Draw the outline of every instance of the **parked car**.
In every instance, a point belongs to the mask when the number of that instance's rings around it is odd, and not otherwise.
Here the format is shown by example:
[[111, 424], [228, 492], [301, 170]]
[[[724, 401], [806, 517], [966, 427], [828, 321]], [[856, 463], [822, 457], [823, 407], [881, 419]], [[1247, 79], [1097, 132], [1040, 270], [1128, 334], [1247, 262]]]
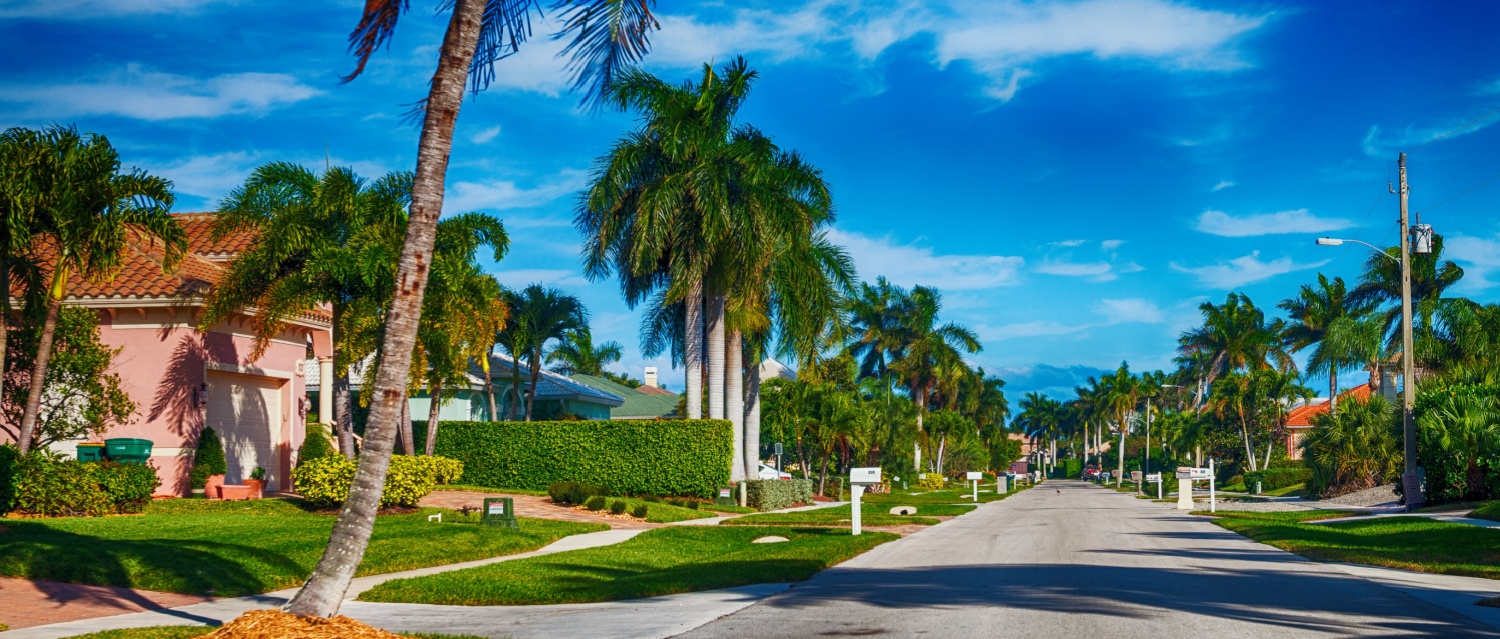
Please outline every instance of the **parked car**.
[[788, 480], [792, 478], [791, 473], [782, 472], [771, 466], [762, 462], [759, 466], [758, 478], [764, 480], [773, 480], [775, 479]]

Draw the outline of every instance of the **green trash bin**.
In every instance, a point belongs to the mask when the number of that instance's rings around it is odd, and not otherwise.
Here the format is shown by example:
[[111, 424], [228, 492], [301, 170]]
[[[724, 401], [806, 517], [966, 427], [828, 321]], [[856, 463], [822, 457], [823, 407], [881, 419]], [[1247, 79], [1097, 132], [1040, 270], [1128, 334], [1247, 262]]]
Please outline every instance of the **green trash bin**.
[[104, 452], [105, 446], [99, 443], [82, 443], [77, 446], [77, 459], [82, 462], [96, 462], [104, 460]]
[[150, 459], [153, 444], [150, 440], [131, 438], [118, 438], [105, 440], [105, 456], [112, 461], [144, 463]]

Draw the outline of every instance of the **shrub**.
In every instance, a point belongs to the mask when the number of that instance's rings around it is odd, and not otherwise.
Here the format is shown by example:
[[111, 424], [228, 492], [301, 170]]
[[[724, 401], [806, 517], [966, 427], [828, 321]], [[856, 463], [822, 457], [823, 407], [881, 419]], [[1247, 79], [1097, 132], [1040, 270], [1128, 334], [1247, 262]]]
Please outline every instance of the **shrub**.
[[1306, 467], [1291, 467], [1289, 468], [1271, 468], [1259, 471], [1244, 473], [1243, 480], [1248, 491], [1254, 489], [1255, 482], [1260, 481], [1262, 491], [1269, 491], [1287, 487], [1306, 482], [1311, 479], [1313, 475], [1312, 470]]
[[432, 475], [434, 484], [443, 485], [456, 483], [462, 478], [464, 470], [463, 463], [458, 460], [440, 456], [422, 456], [412, 457], [416, 462], [423, 467]]
[[596, 495], [595, 496], [588, 498], [584, 505], [588, 510], [595, 511], [600, 511], [605, 507], [607, 500], [603, 495]]
[[[614, 494], [636, 494], [713, 496], [718, 486], [727, 485], [733, 453], [730, 422], [722, 420], [624, 420], [616, 421], [492, 422], [444, 422], [434, 446], [438, 454], [464, 462], [466, 483], [483, 486], [539, 490], [564, 480], [595, 482]], [[414, 430], [420, 447], [426, 431], [419, 421]]]
[[660, 497], [655, 495], [646, 495], [642, 497], [643, 501], [650, 503], [659, 503], [662, 501]]
[[649, 513], [649, 509], [647, 504], [639, 504], [631, 511], [631, 515], [636, 518], [642, 519], [646, 519]]
[[47, 449], [37, 450], [23, 456], [17, 455], [14, 447], [0, 447], [0, 491], [0, 510], [47, 516], [97, 516], [114, 513], [138, 513], [145, 509], [160, 481], [151, 465], [110, 462], [88, 463], [61, 458]]
[[311, 420], [307, 425], [306, 435], [303, 442], [298, 451], [298, 466], [308, 460], [338, 455], [329, 438], [327, 425]]
[[548, 494], [554, 503], [568, 505], [582, 505], [591, 497], [602, 494], [600, 488], [587, 483], [572, 481], [563, 481], [554, 483], [548, 487]]
[[829, 477], [826, 482], [823, 489], [822, 496], [834, 500], [841, 500], [843, 495], [845, 478], [841, 476]]
[[213, 428], [205, 427], [200, 433], [194, 457], [194, 463], [190, 476], [192, 488], [204, 488], [209, 476], [220, 475], [227, 473], [227, 464], [222, 443]]
[[624, 500], [614, 500], [609, 507], [611, 513], [617, 515], [621, 515], [625, 513], [629, 505]]
[[[337, 507], [346, 499], [352, 483], [357, 462], [340, 456], [332, 456], [310, 460], [293, 470], [293, 481], [297, 492], [313, 506], [323, 508]], [[412, 456], [392, 455], [381, 499], [381, 507], [401, 506], [406, 507], [415, 507], [420, 499], [430, 493], [435, 487], [434, 477], [429, 465]]]
[[918, 487], [925, 490], [932, 491], [941, 490], [946, 486], [945, 479], [942, 475], [934, 473], [925, 473], [917, 483]]
[[694, 500], [685, 500], [685, 505], [688, 509], [692, 510], [696, 510], [700, 509], [701, 502]]
[[816, 488], [815, 481], [808, 479], [793, 479], [789, 480], [750, 480], [746, 482], [746, 496], [747, 506], [763, 511], [778, 510], [799, 503], [811, 502]]

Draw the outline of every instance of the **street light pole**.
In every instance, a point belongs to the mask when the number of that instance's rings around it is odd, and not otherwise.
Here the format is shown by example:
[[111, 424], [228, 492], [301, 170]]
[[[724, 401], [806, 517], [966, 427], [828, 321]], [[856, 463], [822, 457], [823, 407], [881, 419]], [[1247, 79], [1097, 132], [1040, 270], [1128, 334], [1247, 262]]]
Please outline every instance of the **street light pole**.
[[1149, 469], [1150, 434], [1150, 430], [1152, 415], [1152, 410], [1151, 397], [1146, 397], [1146, 425], [1145, 432], [1144, 457], [1141, 474], [1141, 478], [1138, 484], [1138, 494], [1144, 494], [1144, 486]]
[[1418, 466], [1414, 409], [1416, 384], [1414, 366], [1414, 350], [1411, 274], [1410, 234], [1408, 214], [1409, 187], [1407, 182], [1406, 157], [1404, 152], [1398, 156], [1400, 217], [1400, 251], [1402, 290], [1403, 395], [1404, 470], [1403, 477], [1403, 490], [1409, 511], [1423, 504], [1418, 475]]

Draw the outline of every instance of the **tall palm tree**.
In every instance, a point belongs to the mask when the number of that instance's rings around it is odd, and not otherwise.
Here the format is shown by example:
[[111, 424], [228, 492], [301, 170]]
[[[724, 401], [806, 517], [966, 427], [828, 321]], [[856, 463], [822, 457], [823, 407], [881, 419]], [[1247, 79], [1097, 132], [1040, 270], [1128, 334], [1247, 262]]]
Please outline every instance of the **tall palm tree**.
[[1111, 375], [1104, 377], [1101, 381], [1103, 395], [1101, 399], [1111, 412], [1120, 433], [1119, 448], [1117, 452], [1118, 466], [1117, 486], [1122, 484], [1124, 471], [1125, 439], [1137, 410], [1144, 387], [1140, 378], [1131, 373], [1127, 363], [1122, 362], [1121, 366]]
[[1337, 340], [1328, 340], [1330, 328], [1337, 322], [1351, 318], [1357, 320], [1371, 310], [1369, 304], [1356, 304], [1351, 302], [1345, 282], [1340, 276], [1330, 279], [1320, 272], [1317, 287], [1303, 285], [1296, 297], [1281, 301], [1278, 306], [1289, 314], [1291, 321], [1284, 336], [1294, 354], [1308, 348], [1314, 348], [1308, 358], [1307, 373], [1326, 374], [1329, 379], [1329, 406], [1332, 413], [1337, 412], [1338, 382], [1339, 372], [1363, 363], [1356, 352], [1338, 348]]
[[[545, 287], [540, 284], [532, 284], [511, 296], [510, 301], [514, 314], [512, 321], [520, 327], [524, 336], [524, 347], [528, 365], [531, 391], [526, 396], [525, 421], [534, 421], [535, 396], [539, 387], [543, 361], [549, 342], [565, 339], [569, 333], [587, 327], [588, 313], [577, 297], [565, 294], [560, 289]], [[520, 368], [517, 360], [512, 370]]]
[[[936, 384], [939, 367], [947, 363], [961, 360], [963, 353], [978, 353], [983, 349], [972, 329], [953, 323], [939, 323], [938, 316], [941, 310], [941, 293], [936, 289], [924, 286], [915, 286], [911, 292], [908, 304], [903, 305], [898, 321], [903, 338], [901, 359], [891, 365], [892, 370], [908, 389], [918, 408], [916, 428], [919, 434], [923, 431], [923, 414], [927, 409], [928, 398]], [[921, 452], [918, 446], [914, 451], [914, 466], [921, 471]]]
[[1200, 327], [1186, 331], [1179, 337], [1179, 352], [1186, 357], [1202, 355], [1210, 358], [1205, 370], [1206, 384], [1211, 385], [1218, 376], [1230, 371], [1274, 367], [1284, 370], [1292, 368], [1295, 364], [1285, 349], [1281, 333], [1284, 324], [1279, 320], [1267, 321], [1264, 313], [1244, 293], [1230, 293], [1222, 305], [1205, 302], [1199, 307], [1204, 319]]
[[[541, 6], [528, 0], [457, 0], [439, 5], [452, 11], [439, 54], [439, 60], [422, 107], [422, 122], [407, 235], [397, 263], [396, 293], [381, 350], [393, 355], [381, 361], [372, 390], [377, 399], [371, 406], [364, 448], [349, 495], [323, 555], [307, 583], [285, 607], [288, 612], [306, 616], [333, 617], [367, 549], [395, 435], [394, 425], [403, 411], [400, 391], [405, 385], [425, 291], [426, 277], [443, 201], [445, 178], [458, 114], [466, 88], [483, 89], [494, 77], [494, 63], [517, 49], [530, 34], [530, 13]], [[649, 0], [563, 0], [552, 7], [560, 14], [563, 33], [574, 36], [564, 52], [571, 62], [575, 87], [587, 90], [590, 97], [621, 70], [642, 58], [649, 47], [648, 33], [657, 27]], [[348, 80], [360, 75], [372, 55], [388, 42], [409, 4], [408, 0], [370, 0], [349, 40], [359, 63]]]
[[[50, 201], [45, 182], [34, 179], [33, 172], [49, 154], [49, 131], [16, 127], [0, 133], [0, 218], [5, 224], [0, 230], [0, 282], [6, 286], [6, 293], [0, 301], [0, 344], [7, 344], [13, 310], [11, 304], [12, 292], [19, 286], [24, 308], [35, 310], [43, 307], [45, 289], [31, 248], [37, 231], [37, 221], [45, 216], [44, 209]], [[6, 348], [0, 348], [0, 375], [6, 370]]]
[[598, 376], [605, 374], [604, 366], [620, 361], [623, 354], [623, 346], [616, 341], [608, 341], [595, 347], [590, 330], [586, 325], [570, 331], [562, 337], [559, 345], [550, 350], [546, 356], [546, 362], [553, 365], [551, 370], [566, 375], [580, 374]]
[[174, 200], [170, 182], [135, 169], [122, 173], [118, 154], [103, 136], [79, 133], [75, 128], [48, 127], [37, 140], [37, 152], [30, 154], [30, 165], [20, 170], [21, 179], [31, 182], [29, 210], [34, 216], [36, 236], [41, 236], [38, 261], [48, 273], [47, 304], [19, 434], [18, 450], [28, 452], [40, 409], [42, 392], [59, 314], [72, 276], [96, 280], [114, 276], [128, 247], [159, 252], [164, 269], [172, 269], [188, 248], [184, 230], [168, 212]]
[[[1450, 301], [1444, 294], [1464, 276], [1463, 269], [1450, 260], [1442, 260], [1444, 242], [1442, 236], [1434, 236], [1430, 254], [1411, 254], [1410, 279], [1414, 332], [1433, 331], [1437, 314]], [[1386, 249], [1384, 255], [1372, 255], [1367, 262], [1359, 285], [1348, 294], [1352, 302], [1363, 304], [1383, 305], [1384, 328], [1392, 348], [1399, 352], [1402, 290], [1399, 246]]]
[[255, 336], [255, 357], [295, 318], [318, 304], [330, 304], [335, 365], [333, 421], [341, 450], [350, 460], [354, 457], [352, 404], [350, 389], [347, 324], [356, 301], [386, 294], [383, 282], [394, 279], [389, 265], [405, 226], [412, 177], [410, 173], [392, 172], [371, 183], [345, 167], [330, 168], [320, 175], [295, 163], [277, 162], [260, 166], [221, 202], [209, 235], [216, 240], [240, 233], [254, 233], [250, 245], [230, 262], [222, 279], [206, 299], [199, 329], [205, 329], [254, 307], [251, 327]]

